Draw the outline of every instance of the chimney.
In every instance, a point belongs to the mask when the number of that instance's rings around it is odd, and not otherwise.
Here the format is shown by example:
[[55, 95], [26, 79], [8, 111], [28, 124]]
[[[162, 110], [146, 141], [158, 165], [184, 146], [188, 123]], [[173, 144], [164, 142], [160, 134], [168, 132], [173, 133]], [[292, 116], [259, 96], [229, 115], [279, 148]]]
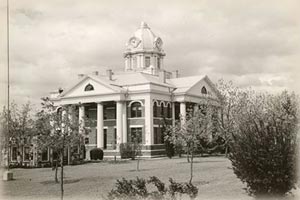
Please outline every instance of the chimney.
[[64, 91], [61, 87], [59, 88], [58, 89], [58, 93], [60, 94]]
[[166, 73], [163, 69], [162, 71], [159, 71], [159, 78], [160, 82], [166, 83]]
[[179, 78], [179, 71], [177, 69], [176, 71], [172, 71], [172, 78]]
[[84, 74], [78, 74], [78, 79], [80, 79], [84, 77]]
[[99, 72], [98, 71], [94, 71], [93, 70], [92, 75], [98, 76], [99, 74]]
[[106, 70], [106, 74], [109, 80], [112, 80], [113, 71], [111, 69], [107, 69], [109, 70]]

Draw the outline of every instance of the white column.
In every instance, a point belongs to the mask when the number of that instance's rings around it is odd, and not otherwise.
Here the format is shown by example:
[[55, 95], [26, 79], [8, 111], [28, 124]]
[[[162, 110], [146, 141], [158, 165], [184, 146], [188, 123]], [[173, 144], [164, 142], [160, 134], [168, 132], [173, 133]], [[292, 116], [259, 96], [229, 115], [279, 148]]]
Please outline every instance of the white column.
[[85, 109], [83, 105], [80, 105], [79, 108], [79, 122], [80, 126], [79, 131], [80, 133], [84, 133], [82, 131], [83, 126], [84, 128], [85, 122], [84, 124]]
[[145, 98], [145, 104], [144, 108], [145, 112], [145, 143], [146, 145], [150, 145], [153, 144], [154, 139], [153, 132], [153, 110], [152, 99], [150, 95], [149, 97]]
[[141, 59], [140, 55], [136, 55], [137, 66], [136, 67], [137, 69], [141, 68], [140, 63], [140, 57]]
[[175, 102], [172, 102], [172, 125], [175, 126]]
[[126, 71], [129, 70], [129, 56], [126, 56], [125, 59], [125, 69]]
[[98, 104], [97, 102], [97, 148], [99, 148], [103, 149], [104, 145], [103, 125], [103, 104], [99, 102]]
[[181, 119], [181, 123], [184, 124], [186, 117], [186, 103], [185, 102], [181, 102], [180, 105], [180, 111]]
[[123, 132], [123, 136], [122, 141], [124, 143], [127, 143], [127, 105], [125, 100], [123, 103], [122, 121]]
[[117, 130], [117, 148], [115, 149], [119, 150], [119, 146], [121, 142], [123, 134], [122, 133], [123, 130], [122, 125], [122, 116], [123, 106], [122, 102], [118, 101], [117, 102], [117, 118], [116, 122]]
[[144, 58], [145, 60], [143, 53], [141, 56], [141, 68], [145, 68], [144, 62]]
[[66, 130], [65, 128], [66, 124], [65, 125], [64, 121], [68, 116], [67, 117], [67, 113], [65, 109], [64, 107], [61, 114], [62, 116], [61, 130], [62, 134], [65, 134], [66, 133], [65, 129]]

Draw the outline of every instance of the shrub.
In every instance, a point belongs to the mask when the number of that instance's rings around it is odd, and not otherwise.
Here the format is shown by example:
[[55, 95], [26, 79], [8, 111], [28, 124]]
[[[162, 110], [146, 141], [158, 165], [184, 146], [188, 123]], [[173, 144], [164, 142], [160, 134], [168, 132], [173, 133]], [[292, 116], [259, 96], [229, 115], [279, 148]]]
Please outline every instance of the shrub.
[[294, 96], [284, 93], [278, 96], [264, 95], [252, 97], [246, 96], [243, 100], [237, 122], [237, 130], [233, 137], [231, 145], [231, 152], [229, 157], [232, 162], [234, 172], [241, 180], [247, 184], [247, 193], [258, 197], [263, 196], [283, 196], [293, 188], [297, 180], [296, 176], [297, 140], [297, 104]]
[[131, 143], [121, 143], [120, 146], [120, 151], [121, 159], [125, 159], [129, 158], [134, 159], [135, 155], [135, 152], [134, 151]]
[[[179, 198], [180, 200], [182, 195], [188, 195], [192, 199], [196, 198], [198, 194], [198, 188], [193, 185], [194, 184], [188, 183], [178, 183], [174, 181], [174, 180], [170, 178], [170, 185], [168, 190], [167, 186], [166, 188], [164, 183], [160, 181], [157, 177], [153, 176], [146, 180], [142, 178], [138, 178], [138, 177], [134, 180], [127, 180], [123, 177], [121, 180], [117, 180], [115, 187], [108, 195], [108, 199], [112, 200], [117, 199], [167, 199], [176, 199]], [[151, 190], [147, 189], [147, 185], [151, 184], [155, 186], [155, 188]]]
[[90, 156], [91, 160], [96, 160], [100, 159], [98, 160], [103, 160], [103, 156], [104, 156], [103, 150], [99, 148], [95, 148], [90, 151]]

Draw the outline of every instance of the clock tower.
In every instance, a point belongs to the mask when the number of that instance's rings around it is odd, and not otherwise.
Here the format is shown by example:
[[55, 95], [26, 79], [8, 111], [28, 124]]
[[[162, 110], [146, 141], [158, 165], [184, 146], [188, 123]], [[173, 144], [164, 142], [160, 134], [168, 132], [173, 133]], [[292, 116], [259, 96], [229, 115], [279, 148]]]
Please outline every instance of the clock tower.
[[124, 53], [125, 63], [125, 71], [140, 71], [147, 72], [153, 74], [158, 74], [159, 71], [163, 69], [163, 59], [165, 54], [162, 48], [163, 43], [161, 38], [155, 35], [148, 26], [145, 22], [142, 22], [139, 28], [129, 40], [126, 44], [126, 49]]

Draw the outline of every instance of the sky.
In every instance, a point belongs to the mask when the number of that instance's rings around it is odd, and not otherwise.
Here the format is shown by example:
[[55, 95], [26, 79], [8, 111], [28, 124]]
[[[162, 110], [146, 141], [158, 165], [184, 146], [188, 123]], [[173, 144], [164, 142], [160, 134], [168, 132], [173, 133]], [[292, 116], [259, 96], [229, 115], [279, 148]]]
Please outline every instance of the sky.
[[[276, 93], [286, 89], [296, 92], [300, 91], [300, 1], [296, 0], [277, 1], [273, 0], [241, 0], [155, 1], [151, 1], [75, 0], [10, 0], [9, 24], [10, 28], [10, 100], [22, 104], [28, 101], [35, 105], [39, 105], [40, 98], [48, 95], [59, 87], [65, 87], [77, 79], [77, 74], [98, 71], [103, 72], [107, 69], [112, 69], [116, 71], [124, 69], [124, 62], [123, 53], [125, 49], [125, 44], [140, 25], [141, 21], [145, 21], [156, 35], [161, 37], [163, 41], [163, 48], [166, 54], [164, 61], [165, 69], [169, 71], [178, 69], [181, 76], [207, 74], [214, 83], [219, 79], [232, 80], [234, 84], [240, 87], [251, 87], [256, 90], [263, 90]], [[7, 101], [7, 68], [6, 1], [1, 1], [0, 8], [0, 102], [1, 108]]]

